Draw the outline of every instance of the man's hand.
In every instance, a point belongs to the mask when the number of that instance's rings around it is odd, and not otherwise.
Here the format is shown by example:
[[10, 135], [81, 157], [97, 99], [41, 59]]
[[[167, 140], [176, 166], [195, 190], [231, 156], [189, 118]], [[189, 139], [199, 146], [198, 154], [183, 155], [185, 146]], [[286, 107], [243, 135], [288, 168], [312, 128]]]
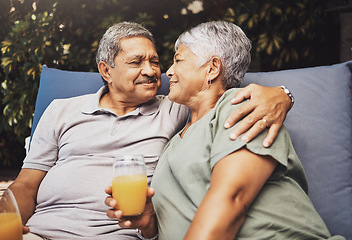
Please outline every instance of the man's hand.
[[29, 233], [30, 231], [29, 227], [28, 227], [24, 225], [22, 225], [22, 233], [25, 234]]
[[244, 141], [249, 142], [267, 127], [269, 127], [269, 132], [263, 142], [263, 147], [269, 147], [276, 137], [285, 119], [287, 113], [291, 108], [293, 104], [285, 92], [279, 87], [265, 87], [255, 84], [251, 84], [239, 91], [231, 102], [233, 104], [237, 104], [246, 99], [251, 99], [235, 111], [226, 121], [224, 127], [229, 128], [236, 124], [235, 123], [244, 118], [236, 128], [231, 133], [230, 138], [234, 140], [243, 133], [245, 134], [240, 138]]

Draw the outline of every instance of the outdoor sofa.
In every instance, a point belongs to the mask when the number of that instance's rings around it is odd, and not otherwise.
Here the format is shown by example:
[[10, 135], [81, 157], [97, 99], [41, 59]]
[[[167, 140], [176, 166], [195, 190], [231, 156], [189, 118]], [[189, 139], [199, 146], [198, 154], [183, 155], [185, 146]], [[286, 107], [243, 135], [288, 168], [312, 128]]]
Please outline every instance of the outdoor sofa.
[[[270, 72], [247, 73], [242, 85], [245, 86], [251, 83], [255, 83], [265, 86], [276, 86], [285, 85], [293, 94], [295, 98], [295, 104], [288, 114], [284, 124], [289, 131], [296, 151], [304, 167], [308, 181], [309, 189], [309, 195], [315, 207], [322, 217], [331, 233], [345, 236], [347, 240], [352, 240], [352, 116], [351, 93], [351, 77], [352, 61], [333, 65], [290, 70]], [[43, 112], [53, 99], [71, 97], [88, 93], [95, 93], [103, 84], [99, 73], [66, 71], [50, 68], [44, 65], [42, 71], [35, 109], [32, 134]], [[158, 93], [167, 94], [169, 90], [168, 79], [164, 73], [162, 79], [162, 87]]]

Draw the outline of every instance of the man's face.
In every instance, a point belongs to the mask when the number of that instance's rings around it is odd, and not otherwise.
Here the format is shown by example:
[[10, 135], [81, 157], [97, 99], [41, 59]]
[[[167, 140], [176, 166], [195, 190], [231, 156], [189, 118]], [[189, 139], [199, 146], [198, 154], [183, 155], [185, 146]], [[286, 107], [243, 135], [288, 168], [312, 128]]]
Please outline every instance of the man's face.
[[149, 39], [142, 37], [135, 37], [131, 38], [125, 38], [120, 40], [121, 50], [114, 60], [115, 67], [110, 69], [111, 83], [109, 86], [109, 92], [119, 99], [119, 100], [138, 105], [146, 102], [154, 98], [161, 85], [161, 73], [159, 65], [159, 59], [153, 44]]

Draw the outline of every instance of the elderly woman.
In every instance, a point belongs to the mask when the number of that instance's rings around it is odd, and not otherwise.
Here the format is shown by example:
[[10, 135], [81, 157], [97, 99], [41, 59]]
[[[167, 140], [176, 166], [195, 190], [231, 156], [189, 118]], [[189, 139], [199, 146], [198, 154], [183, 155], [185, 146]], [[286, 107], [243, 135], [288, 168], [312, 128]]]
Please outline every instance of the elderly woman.
[[[229, 104], [236, 93], [250, 62], [251, 42], [238, 26], [225, 22], [207, 22], [183, 33], [176, 41], [174, 63], [167, 72], [170, 79], [170, 100], [188, 106], [191, 111], [191, 119], [184, 128], [168, 142], [160, 159], [153, 178], [149, 196], [154, 195], [152, 201], [157, 219], [156, 223], [149, 204], [144, 215], [137, 219], [120, 219], [120, 227], [139, 227], [141, 236], [150, 237], [156, 233], [156, 224], [160, 239], [299, 239], [327, 239], [331, 238], [328, 230], [307, 196], [307, 183], [302, 166], [293, 148], [287, 131], [283, 126], [271, 147], [265, 149], [261, 143], [266, 133], [264, 132], [247, 144], [239, 138], [234, 142], [229, 139], [226, 132], [231, 130], [222, 128], [228, 112], [239, 107]], [[108, 216], [121, 218], [123, 213], [119, 211], [109, 211]], [[112, 200], [109, 206], [116, 206]], [[332, 239], [344, 239], [338, 236]]]

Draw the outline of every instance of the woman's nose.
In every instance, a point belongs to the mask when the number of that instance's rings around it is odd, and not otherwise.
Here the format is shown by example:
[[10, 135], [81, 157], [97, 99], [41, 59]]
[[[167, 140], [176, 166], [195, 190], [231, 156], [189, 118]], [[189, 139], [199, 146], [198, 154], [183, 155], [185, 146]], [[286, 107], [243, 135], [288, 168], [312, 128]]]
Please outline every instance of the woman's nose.
[[174, 71], [173, 66], [175, 65], [173, 65], [166, 71], [166, 75], [170, 78], [174, 75]]

